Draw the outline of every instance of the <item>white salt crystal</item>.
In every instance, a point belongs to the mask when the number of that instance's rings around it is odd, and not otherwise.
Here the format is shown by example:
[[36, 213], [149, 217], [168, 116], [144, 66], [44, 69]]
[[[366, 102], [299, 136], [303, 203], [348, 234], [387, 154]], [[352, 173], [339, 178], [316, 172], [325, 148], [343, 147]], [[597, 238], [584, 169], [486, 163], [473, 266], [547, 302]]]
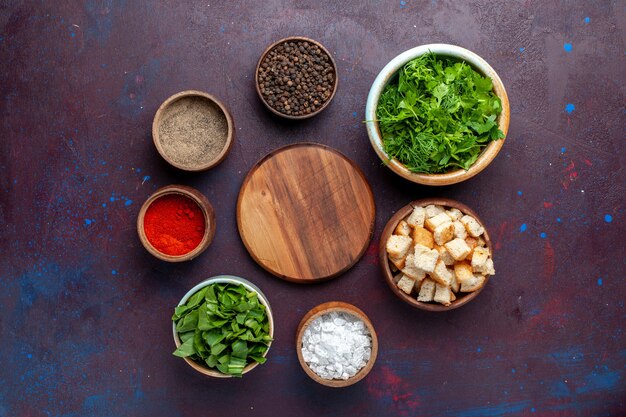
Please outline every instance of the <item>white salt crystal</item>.
[[371, 336], [363, 321], [350, 314], [333, 312], [319, 317], [309, 324], [303, 335], [302, 344], [302, 351], [303, 359], [316, 374], [325, 379], [348, 379], [353, 376], [366, 365], [371, 356]]
[[337, 317], [338, 318], [334, 318], [333, 323], [337, 326], [341, 326], [345, 324], [346, 322], [343, 318]]
[[324, 322], [321, 324], [321, 328], [323, 332], [333, 332], [336, 327], [333, 322]]

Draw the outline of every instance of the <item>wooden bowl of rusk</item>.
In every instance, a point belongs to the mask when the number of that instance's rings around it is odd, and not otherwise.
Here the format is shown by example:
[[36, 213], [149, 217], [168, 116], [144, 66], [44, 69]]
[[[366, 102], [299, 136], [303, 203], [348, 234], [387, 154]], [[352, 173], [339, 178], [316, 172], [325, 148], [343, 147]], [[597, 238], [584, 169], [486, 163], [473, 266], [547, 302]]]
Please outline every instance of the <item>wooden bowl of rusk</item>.
[[[484, 280], [479, 288], [470, 292], [454, 292], [456, 298], [447, 305], [442, 304], [432, 301], [428, 302], [418, 301], [419, 293], [415, 294], [417, 286], [413, 291], [410, 296], [398, 286], [398, 277], [403, 275], [403, 270], [396, 267], [397, 271], [392, 271], [393, 262], [390, 258], [387, 248], [387, 242], [397, 229], [400, 223], [413, 213], [415, 207], [438, 206], [448, 210], [453, 209], [459, 210], [464, 215], [468, 215], [474, 218], [484, 230], [481, 236], [485, 241], [480, 243], [493, 255], [492, 243], [484, 223], [474, 211], [464, 204], [454, 200], [443, 198], [432, 198], [413, 201], [400, 209], [393, 215], [387, 223], [381, 235], [379, 247], [379, 259], [382, 272], [385, 280], [395, 295], [411, 306], [427, 311], [440, 312], [455, 309], [464, 305], [475, 299], [486, 286], [489, 279], [489, 274], [484, 275]], [[457, 262], [471, 264], [471, 260], [465, 259]], [[410, 236], [415, 244], [413, 229]], [[493, 269], [493, 261], [490, 257], [491, 269]], [[431, 278], [431, 274], [427, 274], [426, 278]], [[453, 265], [452, 273], [456, 272]], [[433, 244], [437, 250], [438, 245]], [[427, 280], [422, 280], [421, 285]]]
[[[140, 209], [137, 220], [137, 230], [140, 241], [147, 251], [158, 259], [169, 262], [181, 262], [193, 259], [206, 250], [213, 240], [216, 228], [216, 222], [213, 207], [205, 196], [194, 188], [182, 185], [170, 185], [161, 188], [151, 195], [145, 202]], [[190, 234], [185, 232], [185, 227], [194, 233]]]
[[[373, 367], [378, 353], [378, 339], [372, 323], [364, 312], [353, 305], [344, 302], [336, 301], [331, 301], [319, 305], [310, 310], [302, 319], [297, 329], [296, 336], [296, 349], [299, 361], [302, 368], [309, 377], [318, 383], [325, 386], [336, 388], [346, 387], [355, 384], [367, 376]], [[354, 375], [346, 379], [334, 378], [333, 379], [323, 378], [314, 371], [309, 365], [305, 359], [303, 352], [303, 338], [308, 327], [315, 321], [323, 316], [328, 318], [332, 313], [344, 314], [363, 323], [371, 341], [370, 345], [371, 353], [364, 366], [359, 369]]]

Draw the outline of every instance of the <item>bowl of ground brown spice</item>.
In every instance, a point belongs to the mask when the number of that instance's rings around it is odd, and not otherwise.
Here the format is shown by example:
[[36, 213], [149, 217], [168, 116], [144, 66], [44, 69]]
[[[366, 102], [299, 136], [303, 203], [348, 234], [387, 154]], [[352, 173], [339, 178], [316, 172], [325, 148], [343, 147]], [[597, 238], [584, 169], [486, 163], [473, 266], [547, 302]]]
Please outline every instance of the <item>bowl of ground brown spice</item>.
[[212, 95], [200, 91], [188, 90], [176, 94], [170, 97], [160, 106], [155, 115], [152, 128], [153, 141], [160, 155], [170, 164], [180, 169], [188, 171], [202, 171], [212, 168], [224, 160], [231, 148], [234, 136], [234, 124], [231, 116], [225, 105]]
[[318, 114], [328, 107], [337, 89], [337, 67], [329, 51], [317, 41], [304, 37], [290, 37], [279, 40], [268, 47], [261, 56], [258, 62], [255, 75], [257, 92], [264, 105], [272, 112], [281, 117], [289, 119], [305, 119]]

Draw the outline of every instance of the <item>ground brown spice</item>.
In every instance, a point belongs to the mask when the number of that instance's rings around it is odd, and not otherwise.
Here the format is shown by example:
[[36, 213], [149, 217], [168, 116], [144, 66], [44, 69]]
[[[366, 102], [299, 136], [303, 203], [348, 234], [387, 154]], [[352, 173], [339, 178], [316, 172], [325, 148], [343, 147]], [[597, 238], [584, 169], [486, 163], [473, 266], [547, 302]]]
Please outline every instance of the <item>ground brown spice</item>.
[[175, 163], [191, 168], [204, 166], [217, 157], [226, 145], [228, 130], [228, 125], [225, 115], [217, 105], [204, 97], [183, 97], [170, 105], [163, 115], [159, 128], [159, 141], [165, 154]]

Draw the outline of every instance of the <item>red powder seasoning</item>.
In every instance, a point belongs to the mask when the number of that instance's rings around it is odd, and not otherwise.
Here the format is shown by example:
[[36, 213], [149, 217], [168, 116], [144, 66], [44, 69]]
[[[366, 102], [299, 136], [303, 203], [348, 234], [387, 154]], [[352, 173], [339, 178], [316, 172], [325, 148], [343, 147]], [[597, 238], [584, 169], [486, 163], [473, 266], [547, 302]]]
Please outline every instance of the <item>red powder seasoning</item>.
[[179, 256], [187, 254], [199, 245], [205, 233], [205, 219], [201, 208], [192, 200], [184, 195], [176, 194], [170, 194], [158, 198], [149, 205], [144, 217], [144, 229], [146, 237], [152, 246], [161, 253], [173, 256]]

